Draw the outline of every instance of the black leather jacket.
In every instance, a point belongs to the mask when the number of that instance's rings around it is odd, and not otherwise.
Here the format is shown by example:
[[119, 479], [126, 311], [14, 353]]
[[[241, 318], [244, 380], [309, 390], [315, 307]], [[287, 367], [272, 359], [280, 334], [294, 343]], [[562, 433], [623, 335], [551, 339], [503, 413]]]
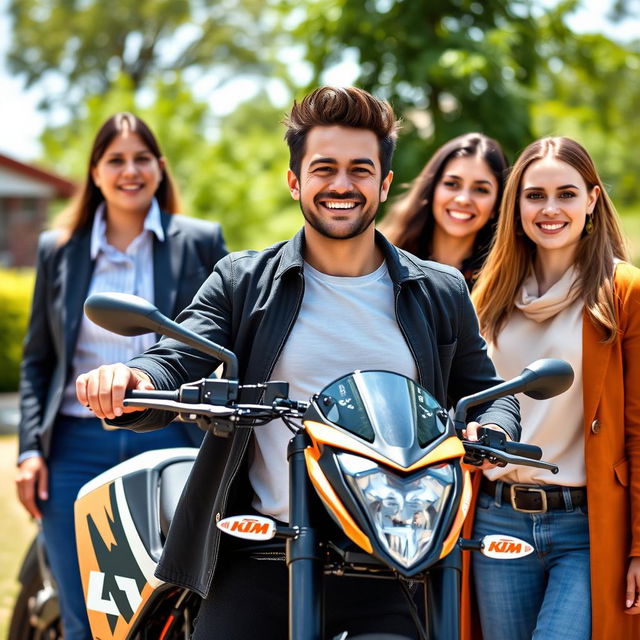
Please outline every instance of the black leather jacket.
[[[234, 351], [238, 355], [241, 382], [248, 384], [268, 380], [297, 315], [304, 294], [303, 253], [304, 234], [302, 230], [290, 241], [277, 244], [261, 252], [242, 252], [230, 254], [219, 262], [190, 305], [177, 319], [189, 329]], [[395, 291], [395, 306], [398, 323], [416, 362], [420, 382], [444, 406], [449, 406], [459, 398], [500, 382], [486, 351], [463, 277], [455, 269], [435, 263], [423, 261], [389, 244], [379, 232], [375, 239], [384, 254]], [[156, 575], [164, 581], [186, 587], [205, 597], [212, 593], [212, 582], [222, 536], [214, 523], [249, 506], [252, 495], [247, 472], [247, 453], [251, 437], [251, 430], [239, 430], [227, 440], [207, 433], [175, 514]], [[130, 361], [128, 365], [147, 371], [158, 389], [173, 389], [182, 384], [211, 374], [218, 364], [212, 358], [170, 339], [164, 339], [143, 355]], [[469, 419], [499, 424], [515, 439], [519, 439], [519, 407], [515, 398], [509, 397], [475, 408]], [[172, 417], [156, 410], [121, 417], [114, 424], [142, 431], [160, 428]]]

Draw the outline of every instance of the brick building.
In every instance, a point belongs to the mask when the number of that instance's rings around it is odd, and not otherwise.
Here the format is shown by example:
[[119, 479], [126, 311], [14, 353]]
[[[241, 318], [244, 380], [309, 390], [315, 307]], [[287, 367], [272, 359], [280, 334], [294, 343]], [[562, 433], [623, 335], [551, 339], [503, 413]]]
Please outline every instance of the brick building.
[[75, 183], [47, 171], [0, 154], [0, 267], [13, 267], [34, 266], [38, 236], [46, 222], [50, 203], [58, 199], [69, 198], [75, 189]]

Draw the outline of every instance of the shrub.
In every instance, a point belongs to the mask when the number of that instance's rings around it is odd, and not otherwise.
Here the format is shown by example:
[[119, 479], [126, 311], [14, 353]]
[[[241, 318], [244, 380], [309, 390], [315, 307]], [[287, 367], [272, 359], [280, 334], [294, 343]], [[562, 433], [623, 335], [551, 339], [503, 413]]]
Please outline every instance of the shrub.
[[34, 281], [34, 271], [30, 269], [0, 269], [0, 391], [17, 391], [19, 382], [19, 371], [22, 354], [23, 342], [27, 328]]

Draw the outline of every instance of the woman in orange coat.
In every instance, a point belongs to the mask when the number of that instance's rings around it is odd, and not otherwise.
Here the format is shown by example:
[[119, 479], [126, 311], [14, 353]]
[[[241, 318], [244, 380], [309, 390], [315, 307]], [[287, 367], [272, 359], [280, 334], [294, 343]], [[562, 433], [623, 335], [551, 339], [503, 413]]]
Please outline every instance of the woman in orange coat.
[[[472, 295], [497, 371], [505, 378], [518, 374], [527, 363], [546, 356], [567, 359], [577, 375], [569, 391], [545, 402], [522, 398], [522, 441], [542, 446], [544, 457], [561, 467], [558, 475], [530, 467], [495, 468], [479, 473], [473, 537], [494, 533], [514, 535], [531, 543], [537, 551], [525, 558], [500, 562], [474, 553], [471, 562], [477, 609], [485, 639], [497, 640], [610, 640], [640, 639], [640, 522], [640, 270], [628, 264], [618, 218], [588, 153], [580, 144], [567, 138], [546, 138], [530, 144], [516, 162], [505, 189], [495, 242]], [[462, 628], [472, 629], [468, 608]]]

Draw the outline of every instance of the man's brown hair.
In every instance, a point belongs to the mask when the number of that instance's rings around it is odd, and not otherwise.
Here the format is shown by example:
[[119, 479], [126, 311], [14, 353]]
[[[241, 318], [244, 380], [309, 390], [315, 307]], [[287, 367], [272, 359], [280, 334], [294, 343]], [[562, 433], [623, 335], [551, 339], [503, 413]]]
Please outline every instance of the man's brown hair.
[[388, 102], [376, 98], [364, 90], [353, 87], [344, 88], [325, 86], [317, 89], [303, 98], [299, 103], [295, 101], [290, 114], [284, 120], [287, 129], [285, 137], [290, 150], [290, 161], [289, 166], [295, 175], [299, 177], [302, 158], [304, 154], [306, 137], [310, 129], [317, 126], [340, 126], [371, 130], [378, 137], [382, 178], [386, 177], [391, 167], [391, 161], [397, 138], [398, 122], [391, 106]]

